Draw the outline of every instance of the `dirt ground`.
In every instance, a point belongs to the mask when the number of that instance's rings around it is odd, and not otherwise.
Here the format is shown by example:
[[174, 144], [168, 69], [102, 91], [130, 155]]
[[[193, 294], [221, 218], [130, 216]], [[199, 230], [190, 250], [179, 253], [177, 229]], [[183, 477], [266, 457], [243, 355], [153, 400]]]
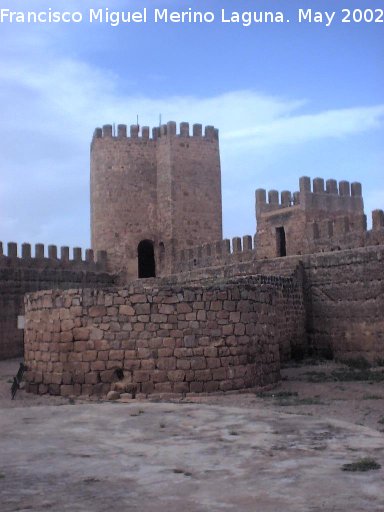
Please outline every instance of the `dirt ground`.
[[[182, 399], [180, 402], [202, 403], [218, 405], [269, 409], [280, 412], [340, 420], [384, 432], [384, 368], [358, 369], [327, 361], [321, 362], [305, 361], [307, 362], [284, 367], [281, 372], [283, 380], [270, 391], [201, 396]], [[49, 396], [40, 396], [18, 391], [14, 400], [10, 401], [10, 388], [13, 377], [17, 372], [21, 359], [0, 361], [0, 410], [5, 408], [58, 405], [73, 403], [72, 399]], [[81, 397], [74, 399], [78, 404], [88, 401]], [[359, 378], [364, 380], [353, 380]]]
[[[192, 512], [273, 512], [332, 512], [382, 512], [384, 508], [384, 368], [358, 368], [332, 363], [298, 364], [282, 369], [282, 382], [270, 391], [191, 397], [173, 401], [135, 400], [113, 402], [31, 395], [19, 390], [13, 402], [10, 398], [11, 379], [17, 372], [19, 360], [0, 361], [0, 508], [2, 512], [55, 510], [62, 511], [100, 512], [112, 507], [121, 511]], [[363, 472], [343, 471], [343, 465], [367, 459], [383, 467]]]

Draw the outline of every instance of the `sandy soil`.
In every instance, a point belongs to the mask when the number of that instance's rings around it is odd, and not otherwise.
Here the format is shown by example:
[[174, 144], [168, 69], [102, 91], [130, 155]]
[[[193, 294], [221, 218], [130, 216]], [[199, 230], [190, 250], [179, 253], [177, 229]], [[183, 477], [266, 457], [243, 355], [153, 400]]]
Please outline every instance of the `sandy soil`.
[[[284, 369], [282, 382], [275, 389], [262, 393], [253, 392], [199, 397], [171, 401], [137, 400], [113, 402], [30, 395], [21, 390], [11, 402], [10, 387], [19, 362], [15, 360], [0, 363], [0, 512], [41, 512], [47, 510], [58, 512], [104, 512], [108, 510], [151, 512], [349, 512], [382, 512], [384, 508], [384, 395], [382, 369], [360, 371], [334, 364], [301, 365]], [[343, 471], [344, 465], [359, 462], [367, 458], [382, 467], [363, 472]]]

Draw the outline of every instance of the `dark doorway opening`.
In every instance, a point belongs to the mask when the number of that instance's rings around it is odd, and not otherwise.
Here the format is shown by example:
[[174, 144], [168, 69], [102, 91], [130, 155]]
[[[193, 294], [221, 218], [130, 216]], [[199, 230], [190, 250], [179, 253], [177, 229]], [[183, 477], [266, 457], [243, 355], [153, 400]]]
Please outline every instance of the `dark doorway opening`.
[[143, 278], [156, 277], [155, 266], [154, 249], [153, 242], [149, 240], [144, 240], [139, 243], [138, 248], [138, 277]]
[[276, 236], [277, 252], [277, 256], [281, 257], [286, 256], [286, 242], [285, 231], [284, 227], [280, 227], [276, 228]]

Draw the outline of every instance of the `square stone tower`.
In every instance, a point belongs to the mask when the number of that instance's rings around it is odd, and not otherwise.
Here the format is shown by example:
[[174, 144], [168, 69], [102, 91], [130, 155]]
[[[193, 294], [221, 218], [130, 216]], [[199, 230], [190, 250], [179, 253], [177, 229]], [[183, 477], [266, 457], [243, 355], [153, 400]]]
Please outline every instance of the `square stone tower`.
[[218, 133], [214, 127], [207, 126], [203, 134], [202, 125], [195, 124], [190, 135], [189, 123], [181, 123], [177, 134], [176, 123], [172, 121], [152, 130], [152, 138], [148, 127], [140, 128], [133, 124], [128, 138], [126, 125], [119, 125], [115, 135], [111, 125], [96, 129], [91, 146], [91, 222], [92, 246], [94, 250], [107, 250], [109, 271], [126, 271], [128, 277], [150, 277], [170, 273], [173, 255], [176, 251], [222, 238], [221, 178]]
[[265, 189], [256, 189], [256, 216], [257, 224], [256, 245], [258, 258], [272, 258], [297, 254], [307, 254], [326, 250], [330, 250], [347, 239], [349, 244], [358, 247], [364, 245], [363, 239], [366, 231], [366, 217], [364, 213], [364, 209], [361, 184], [356, 182], [351, 184], [347, 181], [327, 180], [325, 184], [323, 178], [315, 178], [312, 183], [310, 177], [301, 177], [299, 181], [300, 191], [292, 193], [288, 191], [282, 191], [279, 199], [279, 194], [277, 190], [268, 190], [268, 197]]

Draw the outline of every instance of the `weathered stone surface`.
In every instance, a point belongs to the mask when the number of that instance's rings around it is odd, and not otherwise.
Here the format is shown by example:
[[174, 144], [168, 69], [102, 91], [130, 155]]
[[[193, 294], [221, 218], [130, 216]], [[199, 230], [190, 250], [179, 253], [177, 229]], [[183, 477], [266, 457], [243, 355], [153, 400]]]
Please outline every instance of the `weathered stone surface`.
[[[248, 385], [263, 385], [262, 375], [277, 379], [279, 359], [276, 318], [254, 292], [261, 285], [257, 280], [253, 286], [247, 279], [249, 290], [245, 293], [241, 292], [242, 281], [233, 280], [218, 289], [207, 290], [203, 287], [186, 289], [181, 293], [179, 288], [165, 287], [145, 294], [136, 292], [120, 294], [124, 291], [117, 289], [90, 295], [81, 309], [71, 309], [72, 316], [62, 320], [64, 327], [80, 322], [81, 327], [73, 327], [67, 342], [54, 343], [54, 337], [66, 336], [68, 331], [56, 333], [46, 328], [63, 308], [56, 309], [55, 300], [49, 301], [41, 308], [42, 291], [38, 293], [35, 300], [30, 295], [27, 312], [28, 329], [26, 333], [26, 359], [32, 368], [29, 374], [30, 385], [39, 382], [38, 365], [48, 363], [52, 366], [43, 366], [40, 372], [46, 385], [58, 386], [54, 392], [72, 393], [99, 394], [110, 389], [129, 392], [123, 382], [128, 382], [135, 387], [135, 394], [168, 393], [185, 393], [219, 389], [220, 380], [231, 381], [230, 389], [234, 389]], [[241, 297], [242, 309], [258, 311], [268, 327], [243, 340], [246, 323], [231, 322], [229, 314], [224, 308], [228, 295]], [[249, 365], [250, 376], [254, 374], [253, 351], [258, 354], [257, 364], [262, 365], [264, 369], [245, 381]], [[79, 293], [75, 290], [59, 294], [63, 302], [72, 303]], [[150, 317], [143, 323], [141, 306], [154, 307]], [[53, 366], [53, 362], [61, 360], [63, 354], [66, 362], [64, 379], [61, 367]], [[238, 355], [238, 347], [243, 343], [248, 344], [244, 354], [245, 362]], [[302, 313], [302, 304], [300, 300], [292, 318], [299, 318]], [[220, 322], [237, 327], [238, 331], [220, 329]], [[205, 303], [210, 315], [195, 315]], [[278, 294], [280, 284], [268, 286], [271, 294]], [[193, 386], [193, 382], [211, 382], [215, 382], [210, 386]], [[127, 315], [133, 328], [131, 332], [125, 330]], [[172, 293], [178, 302], [169, 302]], [[179, 329], [167, 329], [177, 323]], [[244, 321], [253, 322], [253, 317], [248, 317]], [[120, 367], [124, 373], [119, 377], [118, 372]], [[110, 305], [118, 303], [118, 317], [116, 307]], [[119, 386], [119, 380], [123, 375], [124, 380]], [[230, 373], [226, 372], [226, 367], [232, 368]]]
[[[368, 356], [371, 361], [383, 354], [383, 349], [375, 340], [381, 328], [376, 315], [382, 308], [380, 285], [375, 276], [381, 275], [384, 256], [381, 248], [358, 250], [354, 255], [352, 275], [349, 254], [335, 253], [307, 257], [294, 277], [264, 276], [215, 280], [207, 286], [196, 283], [181, 286], [176, 283], [159, 282], [156, 289], [145, 288], [138, 282], [125, 289], [111, 289], [90, 294], [85, 305], [66, 314], [62, 304], [78, 300], [78, 291], [57, 292], [39, 292], [28, 297], [26, 316], [26, 363], [32, 367], [27, 378], [35, 392], [61, 392], [61, 386], [84, 386], [84, 392], [98, 394], [117, 381], [115, 370], [121, 366], [137, 387], [137, 393], [175, 393], [225, 391], [246, 387], [268, 385], [279, 380], [279, 363], [294, 353], [303, 353], [308, 348], [305, 329], [306, 322], [312, 321], [311, 348], [317, 350], [332, 350], [341, 358]], [[285, 268], [292, 273], [299, 261], [294, 258], [274, 261], [278, 272]], [[135, 311], [129, 318], [130, 331], [126, 329], [127, 315], [116, 316], [115, 300], [119, 299], [118, 307], [129, 306]], [[63, 322], [81, 323], [69, 331], [60, 332], [60, 314]], [[150, 309], [150, 317], [144, 321], [142, 312], [136, 312], [139, 305]], [[305, 293], [311, 293], [312, 310], [305, 311]], [[368, 268], [375, 269], [369, 287], [364, 286]], [[271, 268], [271, 262], [255, 263], [265, 275], [265, 268]], [[303, 272], [310, 276], [303, 291]], [[351, 281], [347, 288], [344, 283], [347, 274]], [[93, 316], [97, 307], [102, 317]], [[52, 299], [44, 302], [45, 293]], [[191, 313], [195, 319], [185, 320]], [[65, 369], [53, 365], [66, 364]], [[205, 315], [194, 315], [201, 310]], [[63, 393], [69, 393], [68, 388], [63, 388]], [[369, 296], [369, 304], [364, 303]]]
[[107, 400], [116, 400], [120, 399], [120, 393], [116, 391], [109, 391], [106, 396]]

